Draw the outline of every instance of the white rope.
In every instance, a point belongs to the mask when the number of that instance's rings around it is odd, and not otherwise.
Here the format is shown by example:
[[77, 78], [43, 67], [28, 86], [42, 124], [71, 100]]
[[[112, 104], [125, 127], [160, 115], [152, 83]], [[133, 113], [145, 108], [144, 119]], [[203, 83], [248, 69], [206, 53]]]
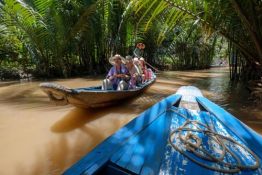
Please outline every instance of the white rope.
[[[182, 126], [176, 129], [171, 132], [169, 138], [169, 142], [175, 150], [179, 151], [182, 154], [192, 161], [205, 168], [216, 171], [224, 173], [236, 173], [242, 170], [254, 170], [258, 169], [260, 165], [260, 161], [257, 155], [252, 151], [248, 148], [242, 145], [233, 139], [233, 138], [222, 135], [216, 132], [208, 126], [196, 120], [189, 120], [186, 116], [175, 110], [169, 109], [178, 115], [186, 120]], [[229, 142], [236, 146], [240, 147], [250, 154], [254, 158], [255, 162], [253, 165], [243, 165], [239, 157], [225, 145], [225, 142]], [[220, 146], [222, 153], [219, 154], [219, 157], [214, 156], [206, 150], [202, 144], [202, 139], [198, 136], [192, 133], [201, 133], [210, 138], [214, 141]], [[189, 156], [186, 152], [190, 152], [194, 154], [198, 157], [204, 160], [219, 164], [221, 168], [208, 165]], [[235, 164], [224, 162], [225, 156], [229, 154], [235, 159], [237, 163]], [[178, 138], [180, 142], [184, 144], [186, 151], [183, 150], [174, 143], [174, 138]], [[182, 132], [188, 132], [184, 138]]]

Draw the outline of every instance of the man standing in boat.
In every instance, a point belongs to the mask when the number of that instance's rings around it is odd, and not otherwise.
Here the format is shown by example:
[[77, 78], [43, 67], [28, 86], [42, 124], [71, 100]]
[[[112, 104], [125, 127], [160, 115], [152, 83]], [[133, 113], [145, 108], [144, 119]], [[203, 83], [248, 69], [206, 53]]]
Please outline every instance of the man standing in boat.
[[125, 61], [123, 57], [120, 55], [118, 54], [114, 56], [110, 58], [109, 57], [109, 61], [113, 66], [108, 73], [105, 80], [103, 80], [102, 89], [103, 90], [126, 90], [128, 87], [128, 83], [127, 83], [130, 78], [128, 69], [127, 68], [123, 63]]
[[134, 56], [139, 58], [143, 56], [144, 50], [145, 48], [145, 44], [143, 43], [137, 43], [135, 50], [133, 52]]

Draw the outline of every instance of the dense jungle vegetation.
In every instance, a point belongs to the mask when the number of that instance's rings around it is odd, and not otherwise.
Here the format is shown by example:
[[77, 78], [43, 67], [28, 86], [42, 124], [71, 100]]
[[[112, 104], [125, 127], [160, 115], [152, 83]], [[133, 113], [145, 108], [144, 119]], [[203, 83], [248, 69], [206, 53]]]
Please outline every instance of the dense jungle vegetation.
[[21, 73], [29, 73], [36, 77], [65, 77], [85, 75], [103, 74], [109, 68], [108, 58], [115, 53], [123, 55], [132, 54], [137, 42], [143, 42], [146, 46], [143, 52], [144, 56], [149, 63], [163, 70], [194, 69], [200, 69], [209, 68], [214, 60], [228, 60], [230, 67], [230, 75], [232, 80], [240, 79], [245, 81], [252, 80], [251, 84], [252, 88], [261, 88], [262, 64], [262, 0], [196, 0], [192, 1], [178, 0], [0, 0], [0, 79], [18, 78]]

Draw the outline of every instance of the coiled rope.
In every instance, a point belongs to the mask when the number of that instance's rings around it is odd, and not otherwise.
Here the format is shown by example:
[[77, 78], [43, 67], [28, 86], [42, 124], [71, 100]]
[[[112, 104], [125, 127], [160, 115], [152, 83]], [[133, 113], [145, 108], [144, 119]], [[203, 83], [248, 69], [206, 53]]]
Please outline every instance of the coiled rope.
[[[224, 173], [236, 173], [242, 170], [254, 170], [258, 169], [260, 165], [260, 161], [258, 157], [255, 153], [245, 146], [234, 140], [233, 138], [222, 135], [214, 131], [211, 127], [200, 122], [196, 120], [189, 120], [186, 116], [175, 110], [169, 109], [179, 116], [185, 119], [185, 121], [182, 126], [176, 129], [171, 132], [169, 138], [169, 142], [174, 149], [178, 151], [192, 161], [205, 168], [216, 171]], [[243, 165], [239, 157], [236, 153], [226, 146], [225, 142], [229, 142], [235, 146], [240, 147], [252, 156], [255, 162], [254, 164], [250, 165]], [[192, 133], [201, 133], [214, 141], [220, 146], [221, 150], [218, 157], [213, 155], [206, 150], [202, 144], [203, 142], [201, 138], [197, 135]], [[211, 163], [215, 163], [220, 165], [220, 167], [216, 166], [208, 165], [200, 161], [195, 159], [188, 154], [188, 152], [192, 153], [196, 156], [206, 161], [210, 161]], [[225, 158], [229, 153], [235, 160], [237, 164], [233, 164], [228, 162], [224, 162]], [[181, 149], [181, 146], [176, 145], [174, 142], [175, 137], [184, 145], [185, 150]], [[185, 136], [183, 136], [182, 132], [187, 132]]]

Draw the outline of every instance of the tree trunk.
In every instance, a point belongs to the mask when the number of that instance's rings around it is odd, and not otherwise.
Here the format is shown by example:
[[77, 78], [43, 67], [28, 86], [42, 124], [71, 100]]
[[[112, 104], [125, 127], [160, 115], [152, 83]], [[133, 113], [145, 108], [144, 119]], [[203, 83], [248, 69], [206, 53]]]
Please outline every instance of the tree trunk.
[[232, 5], [236, 12], [239, 16], [241, 20], [244, 24], [244, 25], [247, 29], [251, 38], [251, 39], [255, 45], [255, 47], [258, 53], [259, 59], [259, 61], [262, 65], [262, 49], [261, 40], [258, 35], [256, 30], [254, 30], [251, 23], [250, 22], [250, 21], [244, 13], [243, 9], [240, 6], [236, 0], [230, 0], [232, 4]]

